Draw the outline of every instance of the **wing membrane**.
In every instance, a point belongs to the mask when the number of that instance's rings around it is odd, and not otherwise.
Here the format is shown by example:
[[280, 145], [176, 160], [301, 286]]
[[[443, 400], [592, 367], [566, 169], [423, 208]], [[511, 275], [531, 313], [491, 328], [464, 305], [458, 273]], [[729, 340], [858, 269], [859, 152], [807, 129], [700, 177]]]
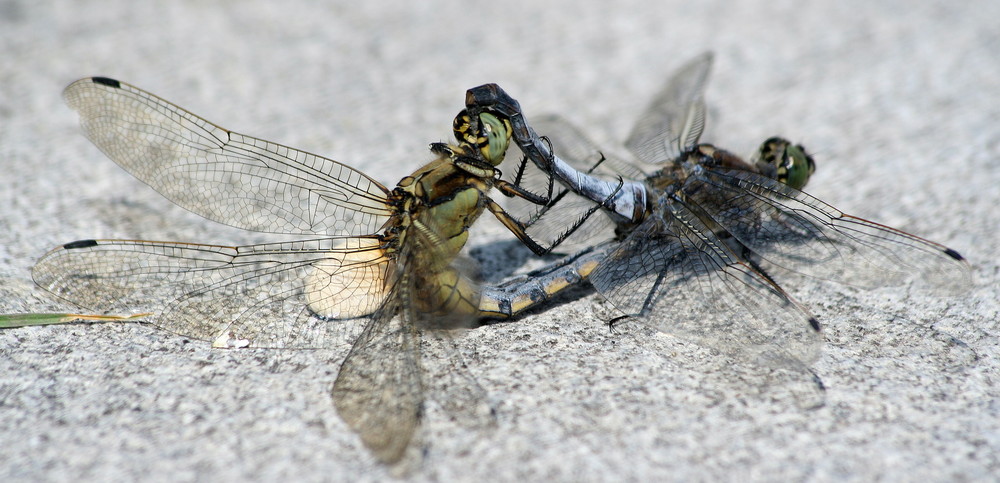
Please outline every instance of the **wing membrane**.
[[296, 234], [361, 235], [375, 233], [392, 214], [386, 203], [387, 189], [363, 173], [341, 163], [288, 147], [226, 130], [152, 94], [125, 83], [105, 78], [86, 78], [72, 83], [63, 93], [67, 103], [78, 112], [87, 137], [109, 157], [129, 172], [175, 203], [210, 220], [253, 231]]
[[653, 164], [662, 164], [674, 159], [686, 148], [696, 144], [704, 128], [706, 110], [704, 105], [703, 94], [709, 77], [713, 56], [712, 52], [707, 52], [690, 61], [676, 72], [648, 106], [636, 123], [625, 144], [641, 161]]
[[419, 331], [405, 314], [397, 293], [391, 293], [387, 303], [378, 309], [357, 340], [342, 365], [332, 391], [334, 402], [339, 414], [382, 462], [394, 463], [401, 460], [419, 424], [424, 396], [420, 372]]
[[697, 202], [710, 216], [743, 244], [769, 262], [786, 270], [824, 279], [866, 288], [897, 285], [910, 281], [917, 282], [918, 287], [934, 288], [937, 293], [962, 293], [970, 284], [968, 263], [956, 252], [944, 246], [893, 228], [849, 215], [805, 193], [754, 173], [739, 171], [706, 170], [702, 175], [690, 178], [687, 183], [705, 186], [685, 189], [700, 193]]
[[[438, 278], [426, 281], [419, 269], [406, 270], [405, 263], [420, 260], [414, 257], [411, 246], [404, 247], [400, 259], [401, 268], [390, 277], [390, 287], [384, 304], [375, 311], [365, 329], [357, 339], [341, 368], [333, 389], [333, 399], [341, 416], [381, 461], [392, 464], [402, 460], [422, 417], [425, 397], [421, 347], [432, 328], [467, 326], [471, 315], [449, 312], [449, 308], [436, 305], [425, 306], [442, 290], [454, 289]], [[459, 415], [485, 405], [480, 395], [473, 387], [449, 388], [448, 398], [456, 397], [469, 404]], [[467, 371], [449, 359], [448, 374], [434, 375], [441, 378], [461, 376]], [[464, 418], [471, 422], [481, 422], [476, 418]], [[469, 375], [469, 384], [476, 383]], [[447, 331], [442, 331], [442, 337], [447, 337]]]
[[719, 351], [741, 361], [808, 372], [804, 365], [817, 359], [823, 341], [814, 318], [767, 278], [736, 256], [682, 204], [674, 202], [668, 213], [669, 219], [648, 219], [612, 252], [592, 273], [591, 280], [596, 289], [626, 314], [639, 316], [641, 321], [659, 330]]
[[355, 257], [359, 250], [374, 250], [368, 238], [327, 239], [233, 247], [164, 242], [113, 240], [89, 240], [67, 244], [48, 253], [33, 268], [33, 277], [39, 286], [72, 303], [95, 310], [115, 312], [155, 312], [149, 320], [159, 327], [178, 334], [219, 344], [255, 347], [312, 348], [340, 345], [360, 330], [357, 323], [343, 320], [324, 320], [315, 316], [309, 308], [311, 300], [334, 297], [354, 303], [352, 315], [359, 317], [373, 313], [384, 300], [367, 296], [372, 283], [348, 286], [335, 293], [320, 284], [310, 282], [322, 266], [319, 277], [329, 277], [332, 264], [339, 260], [346, 261], [340, 268], [346, 277], [366, 278], [384, 272], [382, 265], [388, 263], [380, 252], [360, 261]]

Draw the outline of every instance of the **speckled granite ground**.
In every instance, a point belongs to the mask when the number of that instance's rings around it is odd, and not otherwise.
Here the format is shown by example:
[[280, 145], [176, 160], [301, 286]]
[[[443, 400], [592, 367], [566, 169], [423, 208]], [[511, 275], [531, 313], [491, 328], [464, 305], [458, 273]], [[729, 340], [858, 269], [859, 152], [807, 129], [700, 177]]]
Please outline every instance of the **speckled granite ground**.
[[[432, 402], [424, 426], [425, 461], [410, 477], [420, 480], [835, 480], [981, 480], [1000, 473], [997, 300], [1000, 277], [996, 204], [1000, 199], [1000, 35], [997, 2], [820, 2], [618, 2], [610, 9], [593, 2], [502, 2], [479, 8], [421, 2], [318, 7], [314, 2], [176, 2], [155, 7], [133, 2], [0, 2], [0, 180], [0, 313], [59, 309], [31, 285], [29, 270], [35, 259], [55, 244], [95, 236], [239, 242], [245, 235], [211, 225], [173, 206], [111, 163], [86, 141], [59, 93], [78, 76], [105, 75], [127, 80], [231, 128], [340, 159], [389, 184], [429, 159], [426, 143], [448, 139], [451, 118], [463, 105], [465, 89], [486, 82], [500, 82], [531, 113], [558, 112], [585, 125], [603, 146], [623, 138], [641, 107], [675, 67], [703, 49], [717, 52], [707, 141], [746, 153], [762, 138], [779, 133], [810, 146], [821, 164], [809, 191], [842, 209], [943, 242], [964, 253], [973, 265], [974, 288], [962, 298], [936, 298], [903, 290], [862, 291], [826, 284], [791, 287], [825, 322], [827, 349], [813, 368], [827, 386], [824, 406], [811, 409], [809, 385], [785, 376], [727, 364], [703, 349], [633, 326], [612, 334], [602, 325], [600, 297], [584, 291], [514, 323], [473, 330], [458, 342], [466, 362], [496, 408], [497, 426], [489, 431], [455, 424]], [[139, 325], [76, 325], [0, 331], [0, 476], [1, 480], [340, 480], [381, 479], [386, 475], [337, 416], [328, 393], [344, 352], [219, 351]], [[489, 274], [503, 274], [531, 259], [495, 221], [476, 227], [471, 251]]]

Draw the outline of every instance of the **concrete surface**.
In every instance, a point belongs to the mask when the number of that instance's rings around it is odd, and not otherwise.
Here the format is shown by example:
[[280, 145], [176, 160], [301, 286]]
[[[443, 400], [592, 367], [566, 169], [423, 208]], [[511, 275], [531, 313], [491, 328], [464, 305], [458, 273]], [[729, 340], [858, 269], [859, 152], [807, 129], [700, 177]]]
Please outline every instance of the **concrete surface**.
[[[247, 235], [214, 226], [175, 207], [102, 156], [84, 137], [59, 93], [71, 80], [88, 75], [110, 75], [145, 88], [224, 126], [342, 160], [390, 184], [429, 159], [428, 142], [450, 139], [450, 120], [462, 106], [465, 89], [487, 82], [501, 83], [531, 113], [558, 112], [585, 126], [603, 146], [623, 139], [639, 110], [676, 66], [704, 49], [718, 53], [708, 100], [711, 112], [706, 140], [745, 154], [771, 134], [783, 134], [812, 148], [820, 167], [808, 191], [842, 209], [942, 242], [964, 253], [973, 265], [974, 288], [959, 298], [937, 298], [899, 288], [868, 292], [820, 283], [789, 287], [825, 323], [826, 350], [814, 369], [827, 386], [824, 405], [812, 409], [810, 386], [790, 376], [730, 365], [704, 350], [632, 325], [611, 334], [600, 297], [584, 291], [510, 324], [475, 329], [459, 341], [460, 352], [496, 410], [496, 427], [476, 430], [454, 422], [432, 402], [423, 428], [424, 463], [410, 477], [417, 480], [795, 480], [992, 481], [1000, 477], [1000, 418], [998, 342], [1000, 137], [1000, 2], [645, 2], [495, 2], [482, 6], [445, 2], [104, 2], [0, 0], [0, 312], [67, 310], [33, 287], [29, 270], [36, 258], [58, 243], [97, 236], [240, 243]], [[0, 480], [379, 480], [387, 475], [336, 415], [329, 394], [343, 351], [220, 351], [134, 323], [16, 329], [0, 333]], [[496, 222], [486, 219], [477, 228], [471, 251], [494, 281], [531, 259]]]

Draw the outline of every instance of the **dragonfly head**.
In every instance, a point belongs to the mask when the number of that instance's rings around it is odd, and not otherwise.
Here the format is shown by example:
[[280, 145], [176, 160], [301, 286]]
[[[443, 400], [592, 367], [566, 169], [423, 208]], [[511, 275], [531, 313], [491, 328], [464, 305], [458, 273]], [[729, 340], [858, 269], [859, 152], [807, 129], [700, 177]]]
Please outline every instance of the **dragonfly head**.
[[762, 174], [778, 181], [792, 188], [799, 190], [804, 187], [815, 170], [815, 163], [813, 159], [801, 145], [794, 145], [788, 140], [773, 136], [765, 141], [751, 159]]
[[474, 146], [481, 152], [484, 159], [495, 166], [500, 164], [504, 158], [506, 151], [509, 146], [512, 133], [512, 127], [508, 119], [501, 119], [494, 115], [486, 112], [479, 114], [478, 130], [474, 129], [471, 117], [467, 111], [463, 110], [456, 117], [453, 124], [454, 135], [458, 141], [465, 145]]

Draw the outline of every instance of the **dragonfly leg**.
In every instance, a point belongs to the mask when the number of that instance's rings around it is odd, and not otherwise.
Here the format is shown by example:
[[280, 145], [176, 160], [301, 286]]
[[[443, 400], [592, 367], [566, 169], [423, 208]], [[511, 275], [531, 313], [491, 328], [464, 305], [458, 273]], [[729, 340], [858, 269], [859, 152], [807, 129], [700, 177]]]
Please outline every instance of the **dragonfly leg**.
[[[592, 215], [604, 206], [604, 204], [593, 204], [569, 229], [565, 231], [552, 243], [548, 247], [544, 247], [528, 235], [526, 231], [526, 225], [512, 216], [493, 200], [488, 200], [486, 208], [525, 245], [537, 255], [545, 255], [549, 253], [573, 233]], [[519, 196], [533, 202], [537, 200], [539, 204], [547, 204], [536, 195], [508, 182], [500, 180], [497, 184], [498, 189], [509, 196]]]
[[562, 243], [575, 232], [596, 212], [603, 208], [607, 208], [616, 196], [623, 185], [623, 180], [619, 178], [618, 190], [615, 191], [600, 203], [593, 203], [584, 214], [579, 217], [575, 223], [566, 230], [550, 244], [549, 250], [551, 250]]
[[492, 200], [487, 200], [486, 207], [496, 218], [536, 255], [544, 255], [549, 253], [552, 249], [543, 247], [529, 236], [526, 232], [523, 224], [508, 213], [498, 204]]
[[[618, 194], [618, 190], [616, 190], [599, 203], [592, 203], [588, 209], [581, 215], [578, 216], [575, 222], [562, 232], [555, 240], [548, 242], [549, 246], [545, 250], [550, 252], [560, 245], [568, 238], [586, 223], [588, 219], [603, 208], [608, 208]], [[545, 215], [551, 207], [562, 200], [571, 191], [567, 190], [563, 190], [550, 198], [552, 199], [526, 221], [518, 220], [519, 224], [526, 229], [535, 223]], [[620, 191], [623, 181], [619, 178], [618, 188]]]
[[550, 204], [552, 199], [552, 193], [554, 185], [550, 176], [549, 181], [548, 192], [545, 196], [539, 195], [506, 180], [497, 180], [495, 186], [503, 195], [510, 197], [518, 197], [526, 200], [534, 204], [546, 206]]

